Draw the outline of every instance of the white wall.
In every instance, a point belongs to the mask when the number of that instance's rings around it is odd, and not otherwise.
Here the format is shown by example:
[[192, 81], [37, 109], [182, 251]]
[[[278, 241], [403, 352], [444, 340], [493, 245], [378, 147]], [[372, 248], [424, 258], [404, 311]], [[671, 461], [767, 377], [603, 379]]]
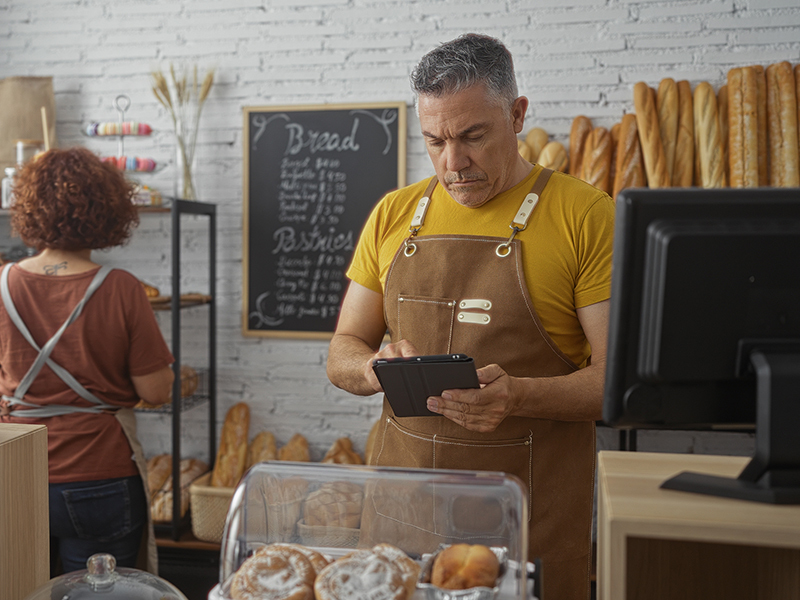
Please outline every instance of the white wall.
[[[361, 451], [368, 427], [379, 413], [379, 398], [357, 399], [331, 386], [325, 375], [327, 342], [243, 337], [240, 332], [242, 273], [242, 108], [246, 106], [403, 100], [412, 103], [407, 77], [419, 57], [436, 44], [472, 30], [502, 38], [514, 53], [521, 92], [532, 100], [525, 129], [540, 125], [566, 145], [571, 120], [584, 113], [598, 125], [610, 126], [632, 107], [632, 85], [641, 79], [655, 86], [664, 77], [722, 85], [729, 67], [786, 60], [800, 63], [800, 2], [796, 0], [201, 0], [106, 1], [90, 0], [5, 0], [0, 7], [0, 75], [53, 75], [56, 94], [58, 139], [61, 146], [81, 144], [103, 153], [115, 153], [115, 142], [82, 137], [80, 127], [92, 121], [117, 120], [112, 100], [122, 92], [133, 100], [127, 118], [147, 122], [158, 130], [150, 140], [129, 141], [125, 153], [172, 161], [169, 119], [150, 91], [150, 71], [173, 63], [217, 68], [216, 82], [205, 109], [200, 137], [198, 182], [201, 200], [218, 203], [219, 421], [233, 402], [248, 401], [253, 413], [253, 429], [272, 429], [281, 444], [298, 431], [308, 437], [316, 460], [338, 436], [349, 435]], [[130, 245], [98, 259], [125, 266], [169, 295], [169, 219], [148, 213]], [[639, 449], [743, 454], [752, 450], [750, 437], [657, 433], [639, 435]], [[204, 222], [189, 223], [183, 249], [185, 291], [204, 291]], [[408, 111], [408, 182], [415, 181], [432, 173], [412, 110]], [[183, 362], [202, 364], [205, 314], [201, 308], [183, 313], [187, 328]], [[150, 415], [140, 418], [140, 434], [149, 454], [169, 450], [169, 426], [164, 418]], [[198, 457], [205, 455], [204, 409], [194, 409], [185, 415], [184, 446]], [[166, 169], [144, 181], [171, 194], [173, 169]], [[602, 431], [599, 447], [616, 447], [617, 432]], [[169, 331], [169, 315], [159, 314], [165, 330]]]

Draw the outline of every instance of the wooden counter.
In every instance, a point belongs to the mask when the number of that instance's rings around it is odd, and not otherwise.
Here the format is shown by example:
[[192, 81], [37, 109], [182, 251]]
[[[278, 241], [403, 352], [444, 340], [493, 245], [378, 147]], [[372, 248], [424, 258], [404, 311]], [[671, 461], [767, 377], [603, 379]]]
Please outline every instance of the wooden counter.
[[678, 491], [659, 489], [663, 480], [685, 470], [736, 477], [750, 458], [734, 457], [603, 451], [598, 454], [598, 550], [597, 587], [599, 600], [645, 599], [650, 600], [714, 598], [760, 600], [775, 599], [800, 600], [800, 506], [772, 505]]

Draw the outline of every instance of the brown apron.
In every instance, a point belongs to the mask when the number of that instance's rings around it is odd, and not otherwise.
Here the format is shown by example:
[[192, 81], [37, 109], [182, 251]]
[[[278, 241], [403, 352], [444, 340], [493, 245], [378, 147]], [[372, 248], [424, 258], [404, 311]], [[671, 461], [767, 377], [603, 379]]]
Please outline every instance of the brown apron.
[[[525, 201], [511, 226], [515, 233], [510, 238], [458, 235], [415, 236], [421, 223], [397, 253], [387, 276], [384, 298], [385, 317], [393, 343], [403, 339], [411, 341], [422, 354], [464, 353], [473, 357], [478, 368], [497, 362], [512, 377], [545, 377], [567, 375], [579, 368], [560, 350], [545, 331], [534, 308], [523, 273], [520, 240], [515, 239], [517, 217], [524, 211]], [[395, 417], [385, 398], [381, 423], [375, 442], [374, 463], [384, 466], [500, 471], [518, 476], [527, 490], [530, 510], [528, 558], [542, 558], [543, 600], [587, 599], [591, 564], [591, 532], [596, 448], [594, 421], [574, 422], [515, 417], [506, 418], [492, 433], [474, 433], [443, 417]], [[540, 195], [552, 171], [543, 169], [525, 200]], [[414, 491], [397, 491], [396, 502], [414, 506]], [[423, 198], [430, 199], [437, 181], [434, 177]], [[480, 509], [475, 509], [472, 518], [487, 518]]]

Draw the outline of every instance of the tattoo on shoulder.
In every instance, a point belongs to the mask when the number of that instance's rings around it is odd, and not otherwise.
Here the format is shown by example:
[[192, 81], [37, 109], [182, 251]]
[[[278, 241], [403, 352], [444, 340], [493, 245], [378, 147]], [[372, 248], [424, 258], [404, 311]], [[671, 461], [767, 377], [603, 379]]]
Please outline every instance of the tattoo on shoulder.
[[44, 265], [43, 269], [46, 275], [57, 275], [59, 270], [65, 270], [67, 267], [67, 260], [57, 264], [49, 265]]

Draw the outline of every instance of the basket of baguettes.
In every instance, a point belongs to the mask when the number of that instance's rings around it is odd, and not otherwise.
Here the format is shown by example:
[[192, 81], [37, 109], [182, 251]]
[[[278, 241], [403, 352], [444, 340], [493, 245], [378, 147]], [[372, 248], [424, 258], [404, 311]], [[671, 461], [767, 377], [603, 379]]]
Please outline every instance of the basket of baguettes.
[[800, 187], [799, 131], [800, 115], [800, 66], [784, 61], [765, 66], [757, 65], [729, 69], [726, 82], [716, 89], [708, 82], [700, 82], [693, 89], [689, 81], [664, 78], [655, 89], [645, 82], [636, 82], [633, 92], [634, 113], [626, 114], [610, 128], [595, 127], [587, 116], [579, 115], [573, 119], [569, 139], [569, 150], [536, 126], [518, 143], [520, 154], [531, 162], [576, 176], [616, 197], [623, 189], [631, 187], [665, 188], [669, 187], [738, 188], [761, 187]]
[[[221, 541], [227, 514], [236, 486], [246, 472], [257, 463], [271, 460], [311, 462], [308, 440], [302, 435], [297, 433], [284, 445], [278, 448], [274, 434], [268, 431], [261, 431], [249, 439], [250, 413], [247, 403], [241, 402], [230, 407], [223, 423], [217, 455], [213, 470], [194, 481], [189, 487], [192, 529], [194, 536], [200, 540], [217, 543]], [[352, 489], [350, 497], [345, 489], [334, 490], [332, 495], [317, 494], [317, 498], [302, 505], [309, 513], [308, 517], [298, 524], [301, 505], [298, 492], [296, 500], [288, 490], [281, 499], [286, 501], [276, 505], [276, 515], [272, 522], [278, 522], [279, 518], [287, 522], [287, 526], [303, 528], [301, 534], [310, 539], [314, 534], [314, 526], [327, 516], [325, 535], [353, 535], [353, 530], [358, 531], [353, 516], [357, 509], [347, 511], [346, 506], [356, 506], [346, 501], [352, 500]], [[340, 464], [364, 464], [361, 456], [353, 450], [351, 441], [347, 438], [339, 438], [320, 462]], [[344, 504], [336, 506], [336, 519], [332, 515], [331, 507], [324, 504], [343, 500]], [[360, 499], [357, 510], [360, 519]]]

